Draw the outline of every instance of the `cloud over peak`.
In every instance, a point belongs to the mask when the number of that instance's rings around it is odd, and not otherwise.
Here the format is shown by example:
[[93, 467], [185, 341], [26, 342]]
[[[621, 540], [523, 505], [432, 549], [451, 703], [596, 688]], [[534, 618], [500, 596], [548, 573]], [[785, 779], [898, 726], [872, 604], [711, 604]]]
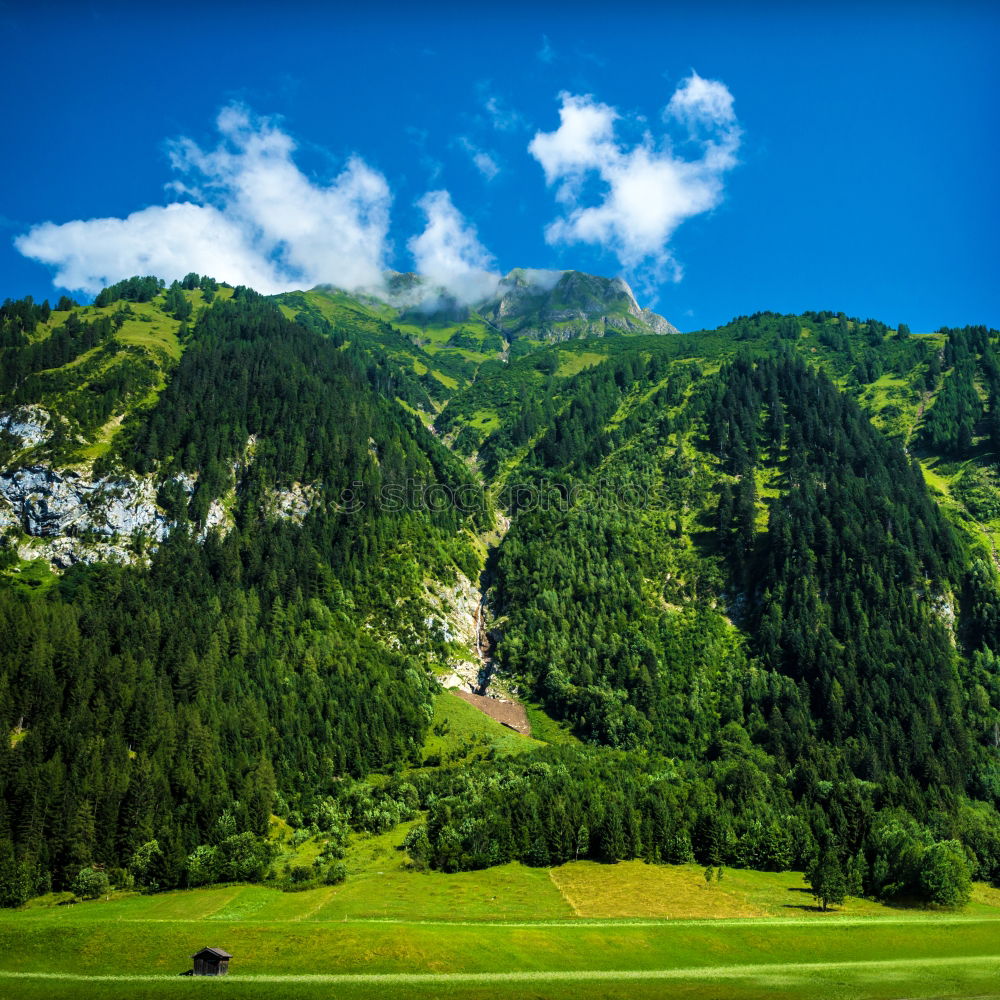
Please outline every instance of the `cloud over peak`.
[[425, 214], [427, 222], [423, 232], [409, 240], [408, 245], [418, 272], [427, 278], [431, 286], [444, 289], [459, 302], [465, 305], [480, 301], [491, 295], [496, 288], [500, 275], [491, 269], [495, 260], [480, 242], [475, 229], [456, 208], [446, 190], [429, 191], [417, 204]]
[[[689, 160], [676, 153], [668, 133], [656, 138], [648, 129], [640, 140], [630, 145], [617, 138], [616, 124], [622, 117], [616, 109], [588, 95], [561, 94], [560, 125], [553, 133], [537, 132], [528, 146], [565, 211], [545, 228], [548, 243], [591, 243], [612, 251], [626, 270], [659, 278], [668, 273], [679, 279], [680, 271], [669, 244], [676, 229], [686, 219], [716, 207], [722, 199], [724, 174], [735, 165], [741, 133], [733, 108], [733, 97], [722, 82], [703, 79], [694, 72], [678, 86], [662, 113], [666, 126], [683, 126], [686, 140], [696, 144], [699, 155]], [[594, 179], [599, 183], [600, 196], [592, 197]]]
[[[193, 270], [268, 293], [323, 284], [387, 295], [385, 280], [390, 261], [390, 210], [394, 197], [385, 176], [356, 155], [347, 158], [333, 178], [315, 178], [296, 163], [296, 142], [281, 124], [234, 103], [218, 113], [216, 143], [205, 147], [187, 137], [169, 144], [172, 175], [167, 203], [143, 207], [121, 218], [91, 218], [36, 224], [13, 241], [20, 252], [52, 269], [56, 286], [91, 293], [132, 274], [155, 274], [170, 281]], [[724, 176], [736, 163], [741, 133], [727, 86], [692, 73], [677, 88], [664, 107], [657, 135], [644, 119], [626, 115], [590, 95], [560, 94], [560, 125], [552, 132], [537, 132], [528, 147], [554, 194], [559, 212], [544, 229], [548, 244], [588, 243], [615, 253], [623, 269], [645, 286], [680, 273], [671, 245], [674, 232], [685, 219], [714, 208], [722, 201]], [[432, 299], [442, 290], [466, 305], [493, 293], [500, 275], [477, 233], [443, 189], [428, 192], [416, 202], [426, 218], [425, 228], [405, 243]], [[500, 192], [517, 167], [479, 144], [462, 134], [449, 144], [463, 152], [485, 180]], [[525, 127], [526, 121], [482, 88], [495, 139]], [[411, 135], [426, 156], [426, 134], [412, 128]]]

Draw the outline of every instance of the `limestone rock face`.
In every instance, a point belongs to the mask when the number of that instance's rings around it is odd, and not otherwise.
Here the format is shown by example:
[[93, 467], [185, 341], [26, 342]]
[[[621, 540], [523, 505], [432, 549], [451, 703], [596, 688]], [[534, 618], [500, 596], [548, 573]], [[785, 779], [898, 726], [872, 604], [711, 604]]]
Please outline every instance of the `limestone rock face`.
[[0, 415], [0, 432], [7, 434], [17, 442], [15, 446], [18, 451], [36, 447], [44, 442], [52, 435], [49, 429], [50, 415], [40, 406], [25, 406]]
[[126, 542], [84, 540], [80, 538], [65, 536], [59, 536], [52, 538], [31, 538], [16, 547], [19, 558], [30, 561], [40, 559], [47, 560], [55, 570], [65, 570], [76, 564], [113, 563], [125, 565], [139, 562], [141, 557], [136, 549]]
[[146, 479], [118, 478], [89, 479], [72, 470], [58, 471], [43, 465], [35, 465], [0, 474], [0, 496], [10, 507], [15, 522], [29, 535], [43, 537], [88, 533], [108, 538], [142, 532], [157, 541], [162, 541], [171, 530], [167, 518], [157, 509], [153, 483]]
[[272, 494], [267, 510], [268, 515], [278, 518], [291, 520], [295, 523], [301, 523], [314, 505], [316, 498], [317, 486], [297, 483], [286, 489], [275, 489]]
[[[18, 551], [24, 559], [46, 558], [58, 570], [79, 562], [136, 562], [139, 551], [151, 551], [178, 526], [157, 506], [157, 483], [154, 477], [128, 476], [91, 477], [81, 470], [56, 469], [41, 463], [0, 472], [0, 533], [11, 530], [30, 537], [18, 543]], [[266, 510], [271, 517], [301, 522], [317, 500], [318, 486], [297, 484], [288, 490], [275, 490]], [[214, 528], [226, 532], [232, 520], [223, 497], [212, 500], [198, 536], [202, 542]], [[173, 479], [190, 499], [198, 482], [192, 474], [180, 474]], [[30, 440], [34, 430], [20, 432], [22, 440]], [[45, 424], [32, 418], [32, 426], [44, 431]], [[19, 416], [19, 426], [29, 423]]]
[[640, 316], [657, 334], [677, 334], [681, 332], [662, 316], [647, 308], [641, 310]]
[[485, 282], [491, 287], [484, 298], [467, 304], [457, 301], [451, 293], [418, 274], [389, 272], [381, 298], [400, 311], [400, 320], [422, 322], [432, 315], [436, 322], [463, 323], [475, 312], [495, 331], [510, 341], [517, 338], [554, 342], [586, 337], [622, 334], [675, 334], [679, 331], [664, 318], [648, 309], [640, 308], [628, 283], [621, 278], [606, 278], [572, 270], [552, 270], [515, 268], [505, 276]]

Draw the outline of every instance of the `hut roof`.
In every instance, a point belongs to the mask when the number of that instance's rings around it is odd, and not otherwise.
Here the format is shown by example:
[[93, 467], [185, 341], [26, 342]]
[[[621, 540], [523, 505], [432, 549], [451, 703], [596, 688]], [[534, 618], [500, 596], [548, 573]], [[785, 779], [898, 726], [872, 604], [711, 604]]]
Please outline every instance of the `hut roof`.
[[221, 949], [209, 947], [205, 947], [190, 957], [195, 958], [205, 956], [209, 956], [217, 958], [221, 960], [227, 960], [233, 958], [230, 954]]

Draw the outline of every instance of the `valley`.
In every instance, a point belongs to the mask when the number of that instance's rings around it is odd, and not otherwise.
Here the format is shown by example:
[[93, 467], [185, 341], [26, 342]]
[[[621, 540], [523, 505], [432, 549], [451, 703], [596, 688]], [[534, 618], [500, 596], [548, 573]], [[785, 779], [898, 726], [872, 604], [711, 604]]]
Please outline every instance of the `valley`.
[[[999, 334], [978, 326], [920, 334], [832, 312], [738, 317], [721, 329], [683, 334], [638, 306], [625, 283], [574, 273], [510, 272], [499, 295], [474, 307], [415, 308], [412, 276], [400, 275], [395, 303], [321, 287], [269, 298], [193, 275], [171, 287], [139, 277], [105, 291], [95, 304], [51, 312], [26, 301], [3, 306], [1, 411], [0, 719], [5, 727], [0, 840], [0, 939], [14, 940], [0, 974], [22, 996], [187, 994], [178, 963], [208, 939], [240, 956], [226, 984], [235, 995], [375, 994], [481, 996], [505, 982], [543, 996], [656, 995], [666, 981], [689, 996], [792, 996], [808, 979], [845, 996], [960, 996], [995, 977], [1000, 861], [1000, 662]], [[109, 942], [133, 956], [126, 972], [109, 953]]]

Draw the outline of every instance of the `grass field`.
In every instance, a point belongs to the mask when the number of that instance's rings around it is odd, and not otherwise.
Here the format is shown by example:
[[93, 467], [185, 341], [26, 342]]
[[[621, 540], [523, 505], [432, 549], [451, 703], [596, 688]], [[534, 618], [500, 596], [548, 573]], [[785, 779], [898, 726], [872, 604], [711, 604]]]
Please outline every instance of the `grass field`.
[[[829, 913], [818, 912], [799, 875], [729, 871], [709, 889], [698, 866], [650, 867], [637, 862], [608, 866], [582, 862], [549, 870], [512, 866], [453, 875], [405, 871], [398, 850], [406, 825], [382, 837], [357, 838], [348, 854], [349, 879], [343, 885], [290, 893], [257, 886], [233, 885], [64, 906], [36, 906], [0, 913], [0, 998], [184, 998], [215, 990], [230, 998], [481, 998], [501, 996], [544, 998], [763, 997], [1000, 997], [1000, 891], [978, 886], [973, 904], [962, 914], [899, 910], [856, 899]], [[204, 945], [224, 947], [235, 955], [231, 974], [216, 982], [181, 977], [193, 952]]]
[[460, 763], [485, 758], [491, 754], [504, 756], [521, 753], [539, 748], [543, 744], [535, 739], [521, 735], [487, 716], [452, 693], [443, 691], [433, 701], [433, 716], [422, 751], [424, 759], [431, 757], [447, 763]]
[[[237, 909], [225, 895], [203, 916], [143, 917], [21, 914], [0, 920], [0, 995], [7, 997], [190, 997], [198, 990], [221, 989], [227, 997], [385, 997], [474, 997], [504, 994], [541, 997], [674, 996], [700, 997], [738, 996], [911, 997], [996, 995], [1000, 978], [1000, 953], [996, 920], [944, 919], [736, 920], [614, 923], [564, 920], [559, 923], [332, 920], [244, 905]], [[191, 953], [206, 944], [224, 947], [235, 955], [230, 977], [214, 986], [180, 977]], [[173, 901], [177, 910], [189, 912], [182, 899]]]

